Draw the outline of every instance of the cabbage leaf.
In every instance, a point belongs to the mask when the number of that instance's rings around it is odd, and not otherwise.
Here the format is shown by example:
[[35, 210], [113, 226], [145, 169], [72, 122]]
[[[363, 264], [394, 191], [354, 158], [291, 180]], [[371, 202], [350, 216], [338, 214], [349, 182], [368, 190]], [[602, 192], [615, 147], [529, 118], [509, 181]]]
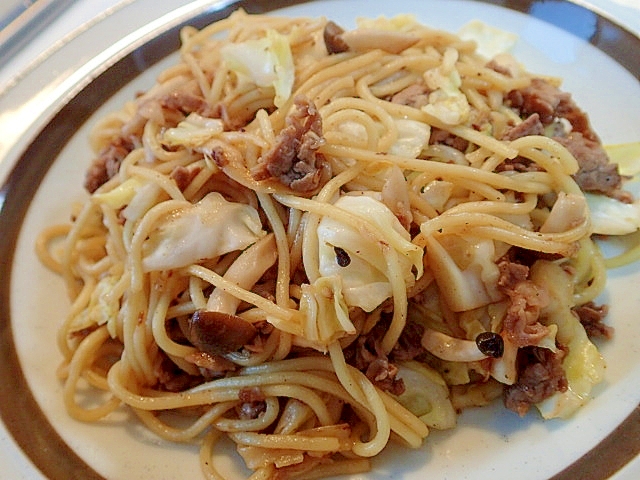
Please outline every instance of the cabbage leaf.
[[184, 205], [161, 219], [158, 226], [152, 231], [143, 245], [143, 267], [145, 271], [176, 269], [207, 259], [214, 258], [229, 252], [244, 249], [266, 234], [263, 230], [258, 212], [252, 206], [225, 200], [220, 193], [212, 192], [195, 204], [185, 201]]

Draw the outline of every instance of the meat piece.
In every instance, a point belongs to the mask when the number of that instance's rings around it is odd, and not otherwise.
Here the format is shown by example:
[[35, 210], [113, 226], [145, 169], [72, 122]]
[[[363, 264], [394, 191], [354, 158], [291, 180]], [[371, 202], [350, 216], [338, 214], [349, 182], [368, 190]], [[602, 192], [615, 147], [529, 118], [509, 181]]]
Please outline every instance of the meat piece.
[[503, 140], [507, 140], [511, 141], [523, 137], [533, 135], [543, 135], [544, 131], [544, 127], [541, 121], [538, 113], [533, 113], [527, 117], [524, 121], [517, 125], [508, 129], [503, 136]]
[[617, 164], [611, 163], [606, 152], [598, 142], [590, 139], [578, 132], [573, 132], [565, 137], [558, 137], [554, 139], [567, 148], [579, 163], [579, 170], [573, 177], [583, 191], [601, 193], [618, 199], [622, 201], [633, 201], [629, 193], [622, 190], [622, 176], [619, 174]]
[[390, 355], [394, 361], [405, 361], [412, 360], [426, 352], [421, 341], [425, 329], [423, 325], [412, 321], [407, 321], [402, 333], [397, 343], [394, 347]]
[[608, 339], [612, 338], [614, 330], [613, 328], [606, 325], [602, 322], [608, 313], [608, 305], [597, 305], [591, 301], [587, 303], [573, 308], [572, 311], [579, 319], [587, 334], [591, 338], [603, 338]]
[[548, 304], [549, 298], [546, 291], [527, 279], [529, 270], [526, 266], [503, 259], [497, 263], [501, 274], [498, 281], [498, 288], [509, 297], [510, 303], [503, 321], [504, 332], [510, 341], [519, 347], [536, 345], [549, 333], [549, 329], [538, 321], [541, 309]]
[[425, 84], [417, 83], [407, 87], [393, 95], [390, 100], [392, 103], [410, 106], [418, 109], [428, 104], [429, 89]]
[[263, 402], [266, 398], [260, 387], [244, 387], [240, 389], [239, 396], [239, 400], [243, 402]]
[[518, 283], [527, 280], [529, 273], [529, 267], [525, 265], [512, 261], [503, 258], [497, 263], [500, 274], [498, 281], [498, 286], [504, 289], [513, 290]]
[[195, 386], [203, 382], [203, 378], [191, 375], [181, 369], [165, 354], [161, 353], [154, 365], [154, 371], [159, 385], [163, 390], [171, 392], [179, 392]]
[[247, 344], [251, 343], [257, 334], [256, 328], [249, 322], [237, 316], [215, 311], [197, 310], [181, 327], [186, 338], [197, 348], [201, 351], [213, 355], [220, 355], [238, 350]]
[[505, 387], [504, 402], [506, 407], [522, 416], [526, 414], [531, 406], [548, 398], [556, 392], [566, 392], [568, 385], [566, 375], [562, 366], [562, 361], [565, 355], [565, 351], [559, 350], [555, 353], [548, 349], [537, 347], [529, 347], [518, 350], [518, 381], [513, 385]]
[[549, 328], [538, 322], [540, 309], [547, 305], [549, 300], [548, 296], [545, 291], [532, 282], [527, 280], [517, 284], [513, 289], [505, 290], [511, 301], [510, 305], [505, 316], [503, 325], [507, 335], [512, 342], [519, 347], [531, 345], [537, 345], [549, 332]]
[[214, 117], [216, 113], [216, 109], [212, 108], [203, 96], [196, 93], [185, 90], [177, 90], [166, 95], [160, 98], [159, 102], [162, 107], [166, 109], [178, 111], [185, 115], [187, 115], [194, 112], [205, 117]]
[[254, 419], [258, 418], [260, 414], [266, 411], [265, 396], [259, 387], [245, 387], [240, 390], [238, 397], [241, 402], [236, 408], [236, 411], [240, 419], [246, 420], [247, 419]]
[[396, 395], [402, 394], [405, 388], [403, 380], [396, 378], [397, 372], [397, 368], [394, 364], [390, 362], [387, 356], [382, 349], [381, 343], [388, 326], [388, 322], [384, 321], [380, 321], [368, 334], [361, 336], [345, 350], [345, 357], [349, 363], [359, 370], [363, 371], [369, 380], [384, 391], [388, 391]]
[[534, 113], [538, 114], [541, 122], [545, 125], [552, 123], [556, 116], [556, 111], [561, 103], [571, 101], [571, 97], [568, 93], [560, 91], [559, 89], [543, 79], [534, 78], [529, 86], [522, 89], [511, 91], [507, 96], [511, 107], [520, 111], [521, 116], [525, 117]]
[[322, 135], [322, 119], [314, 104], [302, 96], [294, 98], [295, 110], [287, 116], [285, 126], [278, 135], [272, 148], [263, 155], [259, 163], [251, 173], [256, 180], [263, 180], [273, 177], [277, 179], [286, 186], [299, 193], [310, 193], [317, 189], [330, 175], [330, 165], [317, 150], [324, 142]]
[[365, 374], [373, 383], [384, 391], [386, 391], [394, 395], [401, 395], [405, 390], [403, 379], [395, 379], [398, 372], [397, 366], [389, 362], [387, 358], [378, 357], [369, 364], [365, 372]]
[[542, 171], [542, 168], [536, 163], [522, 156], [518, 156], [513, 159], [507, 159], [497, 166], [495, 170], [497, 172], [511, 171], [522, 172], [533, 172]]
[[170, 173], [170, 178], [173, 179], [180, 190], [183, 191], [187, 188], [193, 179], [197, 176], [200, 171], [200, 168], [192, 168], [190, 169], [183, 166], [178, 166]]
[[124, 159], [134, 148], [134, 142], [129, 138], [119, 137], [115, 139], [101, 151], [96, 159], [94, 159], [85, 176], [84, 188], [90, 193], [93, 193], [101, 186], [117, 174], [121, 164]]
[[436, 145], [440, 144], [449, 146], [454, 148], [464, 153], [467, 149], [469, 142], [466, 140], [451, 133], [446, 130], [432, 127], [429, 142], [430, 145]]
[[538, 78], [534, 78], [529, 86], [519, 90], [508, 92], [507, 99], [511, 107], [517, 110], [523, 118], [535, 113], [538, 114], [543, 125], [550, 125], [558, 118], [565, 118], [572, 126], [572, 131], [581, 133], [587, 138], [597, 141], [598, 137], [592, 129], [587, 116], [574, 102], [570, 94], [561, 90], [545, 80]]
[[348, 45], [344, 41], [340, 35], [345, 32], [341, 27], [332, 21], [328, 21], [323, 32], [323, 36], [326, 48], [329, 54], [343, 53], [349, 50]]

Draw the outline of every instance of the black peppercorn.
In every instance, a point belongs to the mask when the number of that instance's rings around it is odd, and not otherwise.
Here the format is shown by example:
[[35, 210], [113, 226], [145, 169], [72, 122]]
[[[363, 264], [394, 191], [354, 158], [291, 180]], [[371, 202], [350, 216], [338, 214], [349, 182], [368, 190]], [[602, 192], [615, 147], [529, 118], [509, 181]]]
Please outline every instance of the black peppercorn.
[[504, 342], [502, 338], [498, 333], [490, 332], [483, 332], [478, 335], [475, 340], [476, 344], [481, 352], [486, 355], [495, 358], [501, 358], [504, 352]]
[[336, 260], [339, 266], [342, 267], [346, 267], [350, 264], [351, 260], [347, 252], [343, 249], [339, 247], [335, 246], [334, 247], [334, 251], [336, 255]]

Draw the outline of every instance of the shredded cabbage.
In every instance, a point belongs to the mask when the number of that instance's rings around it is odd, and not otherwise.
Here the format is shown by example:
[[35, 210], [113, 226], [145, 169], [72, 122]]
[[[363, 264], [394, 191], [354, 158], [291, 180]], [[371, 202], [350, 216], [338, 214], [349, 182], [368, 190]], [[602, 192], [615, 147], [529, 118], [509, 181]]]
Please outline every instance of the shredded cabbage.
[[355, 334], [356, 330], [349, 317], [348, 308], [342, 293], [342, 282], [340, 276], [325, 276], [317, 279], [313, 285], [305, 284], [301, 285], [302, 294], [300, 302], [300, 310], [304, 317], [303, 338], [311, 343], [312, 347], [326, 352], [330, 343], [349, 334]]
[[625, 203], [613, 198], [604, 195], [594, 194], [584, 194], [591, 213], [591, 219], [593, 232], [597, 234], [616, 235], [625, 235], [637, 231], [640, 227], [640, 202]]
[[189, 148], [198, 148], [217, 135], [223, 132], [224, 127], [223, 120], [204, 117], [196, 113], [190, 113], [186, 118], [177, 125], [177, 127], [167, 129], [162, 136], [162, 143], [168, 146], [181, 146]]
[[469, 116], [471, 109], [466, 96], [460, 89], [462, 82], [459, 74], [455, 66], [458, 59], [458, 51], [452, 48], [448, 48], [444, 54], [441, 65], [428, 70], [423, 74], [428, 87], [433, 90], [429, 95], [429, 103], [421, 108], [427, 113], [434, 116], [444, 123], [450, 125], [455, 125], [463, 123]]
[[275, 91], [274, 105], [281, 108], [291, 95], [295, 76], [294, 62], [288, 38], [272, 29], [268, 29], [265, 38], [224, 45], [220, 51], [229, 69], [236, 73], [239, 77], [247, 80], [260, 87], [273, 87]]
[[432, 237], [426, 237], [426, 247], [429, 266], [435, 277], [441, 294], [452, 311], [466, 311], [484, 306], [501, 298], [495, 287], [499, 274], [499, 270], [495, 262], [495, 246], [493, 240], [487, 240], [461, 237], [452, 235], [441, 239], [444, 244]]
[[131, 177], [110, 191], [102, 193], [95, 193], [92, 197], [93, 200], [107, 205], [115, 210], [118, 210], [129, 204], [136, 194], [136, 193], [144, 184], [142, 179], [135, 177]]
[[464, 40], [471, 40], [475, 41], [477, 46], [476, 52], [488, 59], [491, 59], [500, 54], [509, 52], [514, 46], [518, 39], [518, 35], [504, 30], [493, 27], [479, 20], [473, 20], [466, 24], [458, 31], [458, 35]]
[[456, 426], [457, 415], [451, 403], [449, 396], [449, 390], [446, 383], [439, 373], [425, 364], [414, 361], [398, 362], [398, 372], [397, 377], [403, 380], [405, 387], [405, 391], [397, 397], [399, 402], [429, 427], [440, 430], [452, 428]]
[[[603, 195], [589, 193], [585, 195], [591, 214], [593, 233], [607, 235], [624, 235], [632, 233], [640, 229], [640, 200], [630, 203], [625, 203], [613, 198]], [[625, 183], [625, 188], [637, 197], [640, 193], [640, 142], [631, 142], [633, 143], [610, 145], [604, 147], [612, 162], [617, 164], [619, 173], [630, 178]]]
[[[342, 280], [344, 297], [347, 305], [359, 307], [368, 312], [373, 310], [391, 295], [391, 284], [387, 276], [387, 267], [377, 240], [366, 236], [354, 226], [345, 224], [328, 217], [323, 217], [317, 229], [319, 244], [319, 271], [322, 276], [339, 276]], [[379, 201], [369, 196], [343, 196], [336, 201], [335, 205], [376, 224], [382, 231], [391, 232], [398, 237], [398, 244], [402, 246], [398, 253], [405, 280], [411, 285], [415, 279], [411, 271], [414, 266], [420, 276], [422, 271], [422, 250], [410, 242], [409, 234], [401, 225], [389, 208]], [[340, 266], [336, 260], [335, 246], [342, 249], [349, 255], [350, 263], [346, 266]]]
[[207, 259], [214, 258], [229, 252], [244, 249], [266, 234], [263, 230], [258, 212], [250, 205], [226, 201], [220, 193], [211, 192], [194, 205], [185, 201], [183, 206], [161, 220], [158, 226], [149, 236], [143, 245], [143, 267], [146, 271], [175, 269]]
[[112, 338], [116, 338], [116, 322], [119, 315], [120, 307], [119, 298], [111, 294], [119, 278], [112, 275], [104, 275], [96, 285], [91, 294], [88, 306], [73, 320], [73, 330], [77, 331], [97, 325], [100, 326], [107, 324], [107, 329]]
[[422, 122], [408, 119], [396, 119], [395, 122], [397, 129], [398, 137], [389, 150], [390, 154], [411, 158], [417, 158], [420, 154], [428, 145], [430, 134], [430, 126]]

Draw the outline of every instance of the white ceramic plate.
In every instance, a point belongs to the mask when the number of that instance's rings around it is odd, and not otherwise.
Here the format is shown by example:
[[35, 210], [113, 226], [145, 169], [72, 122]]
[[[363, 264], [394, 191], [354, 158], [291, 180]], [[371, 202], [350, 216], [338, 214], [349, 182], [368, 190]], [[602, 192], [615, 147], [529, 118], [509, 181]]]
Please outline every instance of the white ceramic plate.
[[[14, 147], [25, 153], [16, 161], [2, 188], [0, 219], [0, 279], [0, 413], [9, 431], [36, 466], [49, 478], [171, 479], [200, 477], [197, 446], [168, 444], [145, 431], [130, 415], [123, 411], [98, 424], [84, 424], [69, 419], [62, 404], [62, 389], [54, 373], [61, 358], [55, 344], [55, 330], [69, 307], [61, 281], [41, 266], [33, 254], [33, 240], [44, 226], [67, 219], [70, 202], [84, 198], [81, 184], [91, 157], [87, 142], [89, 127], [106, 112], [118, 108], [139, 91], [150, 87], [156, 74], [176, 59], [168, 54], [176, 45], [175, 25], [191, 15], [200, 24], [216, 15], [221, 1], [203, 17], [203, 1], [161, 19], [141, 34], [129, 36], [102, 61], [77, 79], [77, 88], [54, 106], [56, 115], [40, 120], [42, 130], [30, 145], [28, 134]], [[594, 399], [570, 420], [543, 421], [534, 413], [522, 419], [500, 406], [464, 412], [455, 431], [433, 432], [422, 449], [412, 452], [394, 446], [374, 461], [374, 471], [366, 478], [441, 479], [484, 479], [607, 478], [637, 455], [640, 445], [640, 388], [640, 327], [636, 312], [640, 311], [640, 264], [612, 271], [602, 300], [610, 304], [609, 323], [616, 328], [615, 339], [600, 346], [608, 364], [605, 381], [594, 391]], [[514, 53], [529, 70], [564, 77], [564, 88], [573, 93], [575, 100], [590, 114], [593, 125], [606, 143], [640, 141], [640, 72], [636, 56], [640, 48], [640, 40], [610, 22], [585, 9], [566, 2], [493, 2], [517, 5], [521, 12], [483, 2], [431, 0], [332, 0], [303, 3], [286, 8], [287, 15], [324, 15], [345, 26], [352, 26], [356, 15], [375, 16], [411, 12], [426, 24], [453, 31], [474, 18], [520, 35]], [[230, 472], [243, 473], [233, 452], [220, 455]], [[246, 2], [246, 8], [273, 9], [276, 2]], [[25, 476], [36, 475], [36, 469], [25, 464]], [[153, 9], [153, 0], [141, 0], [136, 3]], [[119, 21], [117, 14], [103, 23]], [[603, 54], [602, 47], [617, 59]], [[154, 66], [149, 60], [161, 59]]]

